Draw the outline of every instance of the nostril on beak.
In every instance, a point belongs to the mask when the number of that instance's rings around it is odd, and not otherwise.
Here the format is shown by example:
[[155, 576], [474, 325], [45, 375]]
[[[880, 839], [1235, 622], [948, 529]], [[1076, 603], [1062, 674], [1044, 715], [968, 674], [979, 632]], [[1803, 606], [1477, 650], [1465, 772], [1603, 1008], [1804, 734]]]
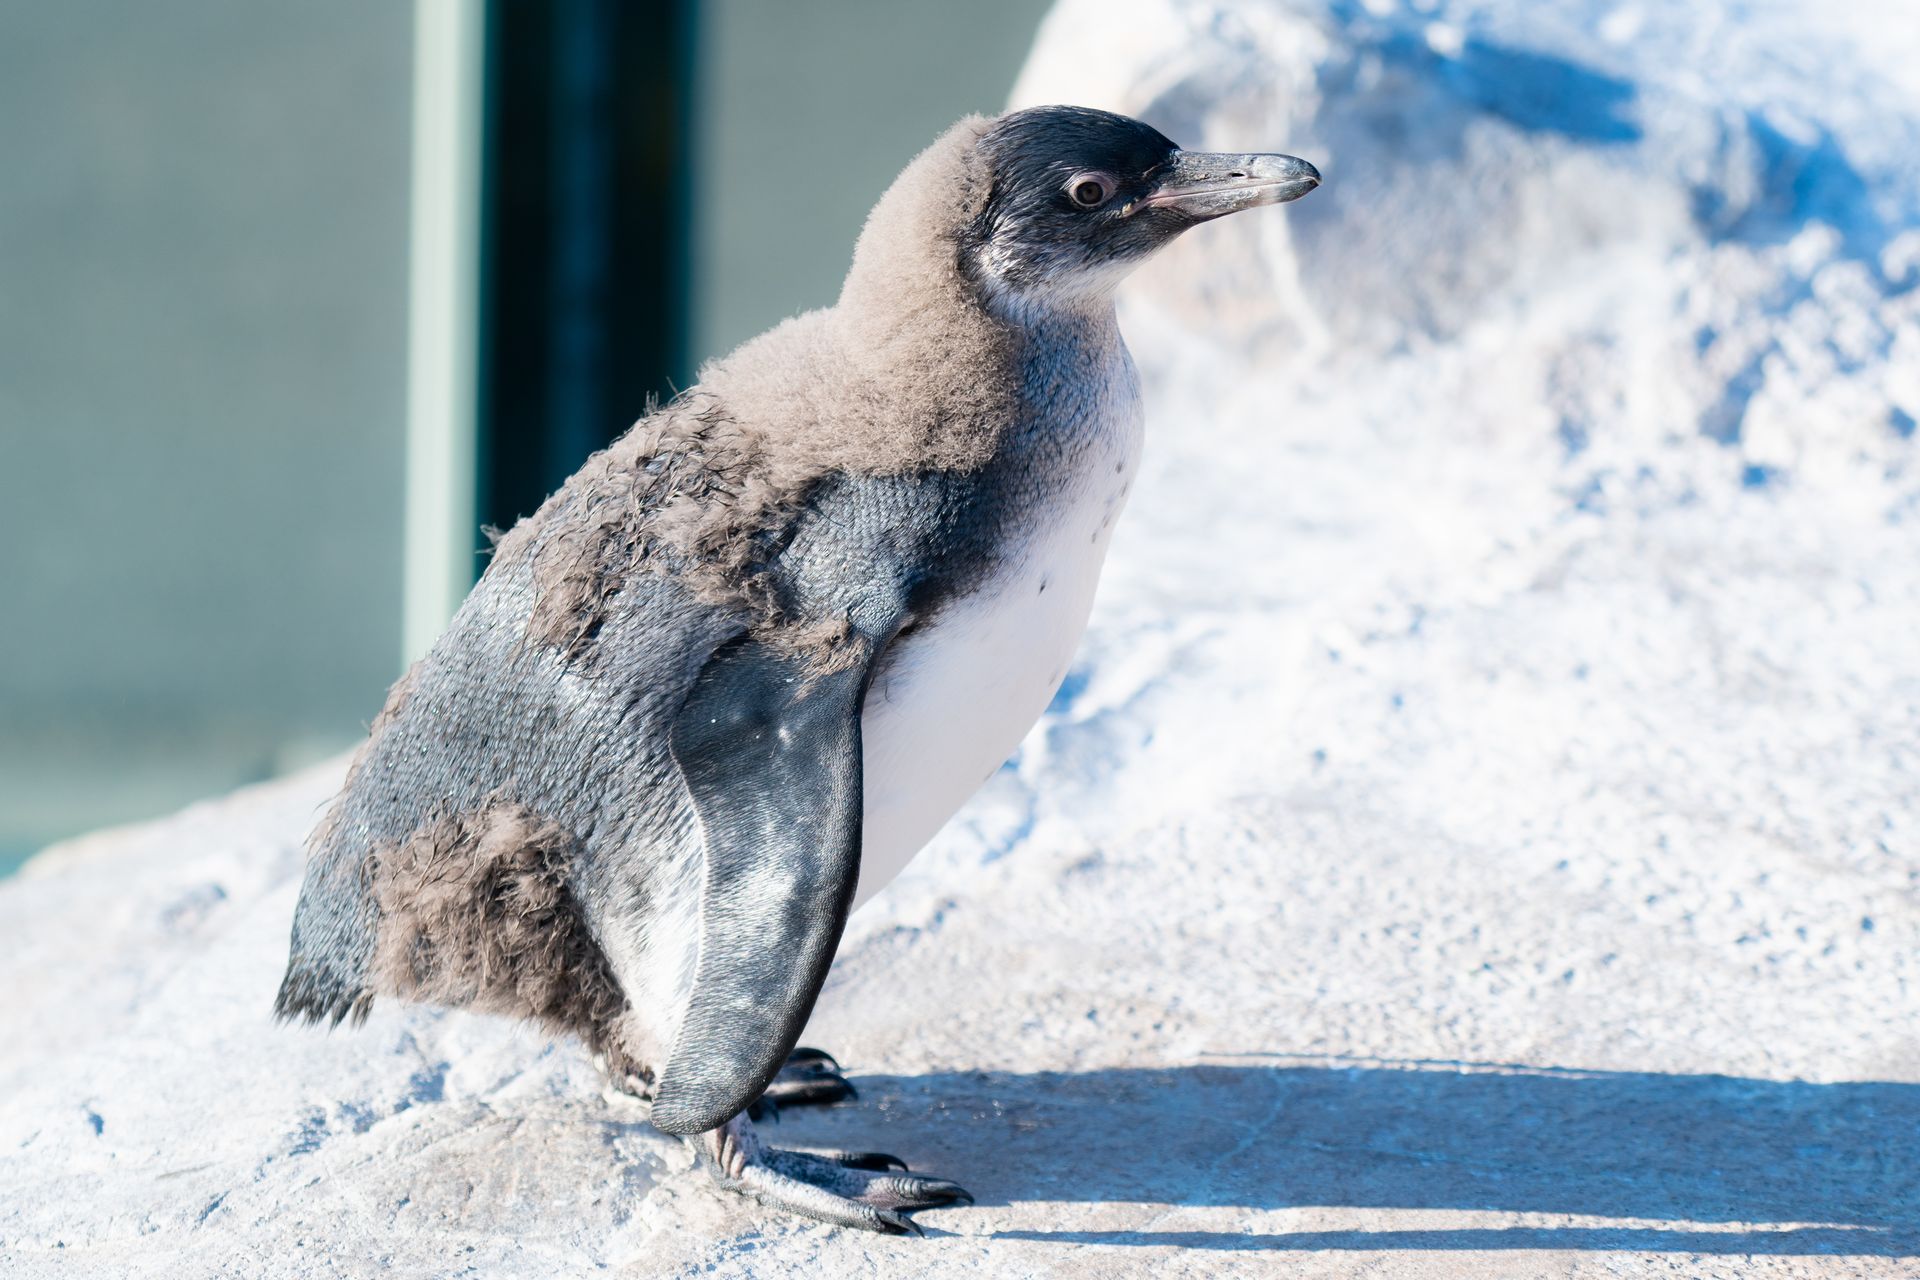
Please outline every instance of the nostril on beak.
[[1243, 179], [1248, 175], [1243, 171], [1233, 171], [1228, 174], [1228, 177], [1236, 179]]

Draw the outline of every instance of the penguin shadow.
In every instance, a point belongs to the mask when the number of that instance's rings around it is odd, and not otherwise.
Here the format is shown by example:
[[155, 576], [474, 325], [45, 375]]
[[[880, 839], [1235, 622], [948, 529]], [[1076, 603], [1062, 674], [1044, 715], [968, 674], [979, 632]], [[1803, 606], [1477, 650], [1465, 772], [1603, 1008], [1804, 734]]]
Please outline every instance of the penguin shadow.
[[[1828, 1255], [1920, 1257], [1920, 1085], [1874, 1082], [1821, 1084], [1702, 1075], [1576, 1071], [1443, 1063], [1298, 1064], [1276, 1058], [1247, 1064], [1023, 1074], [989, 1072], [855, 1077], [862, 1102], [783, 1124], [767, 1136], [775, 1143], [863, 1145], [898, 1151], [918, 1169], [963, 1181], [982, 1206], [1044, 1201], [1134, 1206], [1140, 1226], [1068, 1231], [1002, 1230], [999, 1238], [1227, 1250], [1617, 1250], [1729, 1255]], [[1430, 1215], [1405, 1229], [1309, 1230], [1260, 1234], [1152, 1228], [1167, 1205], [1271, 1210], [1307, 1206], [1378, 1210], [1447, 1210], [1578, 1216], [1566, 1225], [1429, 1227]]]

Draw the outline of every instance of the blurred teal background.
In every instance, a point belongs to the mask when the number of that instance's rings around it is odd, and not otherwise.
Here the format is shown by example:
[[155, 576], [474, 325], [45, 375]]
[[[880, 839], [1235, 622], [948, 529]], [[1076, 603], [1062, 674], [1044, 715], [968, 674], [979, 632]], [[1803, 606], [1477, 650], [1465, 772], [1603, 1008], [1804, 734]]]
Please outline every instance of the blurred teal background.
[[[422, 103], [417, 45], [454, 11], [488, 34], [478, 76], [483, 153], [476, 305], [442, 321], [474, 328], [476, 407], [455, 412], [451, 442], [415, 432], [415, 470], [444, 470], [454, 491], [478, 494], [462, 527], [511, 517], [643, 408], [633, 387], [680, 384], [692, 367], [795, 311], [832, 301], [865, 210], [906, 160], [957, 116], [1000, 108], [1045, 6], [1038, 0], [776, 3], [770, 0], [656, 5], [365, 0], [269, 7], [241, 0], [79, 0], [0, 7], [0, 393], [0, 875], [49, 841], [150, 815], [350, 749], [418, 640], [403, 634], [408, 603], [433, 618], [465, 587], [407, 567], [407, 503], [420, 501], [419, 475], [409, 477], [410, 204], [418, 197], [414, 132]], [[504, 36], [538, 22], [559, 54], [581, 60], [616, 20], [625, 33], [618, 51], [597, 50], [615, 83], [576, 93], [548, 125], [548, 148], [564, 155], [579, 111], [604, 114], [616, 158], [672, 153], [677, 168], [653, 177], [680, 199], [666, 276], [622, 273], [635, 227], [619, 219], [597, 231], [606, 252], [582, 259], [564, 217], [548, 227], [559, 258], [587, 265], [594, 286], [666, 336], [600, 350], [611, 393], [586, 404], [587, 436], [552, 436], [542, 418], [572, 366], [553, 363], [526, 411], [501, 409], [488, 395], [519, 376], [510, 345], [488, 335], [489, 274], [519, 251], [498, 178], [521, 162], [499, 148]], [[585, 314], [537, 280], [522, 328], [567, 335]], [[543, 470], [520, 465], [528, 439], [551, 455]], [[455, 534], [452, 577], [478, 569]], [[536, 69], [525, 94], [558, 93]], [[592, 171], [566, 198], [595, 198]]]

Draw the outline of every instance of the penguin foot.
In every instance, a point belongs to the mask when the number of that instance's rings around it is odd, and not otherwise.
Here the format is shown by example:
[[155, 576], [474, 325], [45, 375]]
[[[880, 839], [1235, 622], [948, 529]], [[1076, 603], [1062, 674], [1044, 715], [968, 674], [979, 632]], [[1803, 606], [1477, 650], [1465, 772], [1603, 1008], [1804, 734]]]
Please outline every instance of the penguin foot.
[[748, 1113], [752, 1120], [777, 1119], [779, 1110], [789, 1106], [827, 1104], [856, 1099], [858, 1095], [851, 1083], [845, 1079], [837, 1062], [832, 1056], [820, 1050], [803, 1047], [794, 1050], [760, 1099], [753, 1104]]
[[902, 1160], [880, 1152], [800, 1152], [767, 1147], [760, 1142], [750, 1120], [744, 1114], [698, 1139], [710, 1173], [722, 1187], [755, 1197], [762, 1203], [829, 1223], [891, 1234], [925, 1234], [907, 1214], [917, 1210], [973, 1203], [973, 1197], [955, 1182], [911, 1174]]
[[592, 1063], [600, 1070], [607, 1086], [612, 1092], [650, 1102], [653, 1097], [655, 1081], [653, 1072], [629, 1058], [624, 1054], [602, 1051], [592, 1054]]

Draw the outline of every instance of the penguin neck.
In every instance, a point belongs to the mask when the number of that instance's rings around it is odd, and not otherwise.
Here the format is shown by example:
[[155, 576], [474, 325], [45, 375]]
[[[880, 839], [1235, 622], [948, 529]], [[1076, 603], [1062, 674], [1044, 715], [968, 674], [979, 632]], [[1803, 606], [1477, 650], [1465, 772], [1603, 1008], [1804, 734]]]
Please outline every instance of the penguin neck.
[[1120, 341], [1114, 302], [1110, 291], [1068, 297], [1042, 292], [1005, 289], [990, 283], [981, 289], [983, 309], [998, 322], [1009, 327], [1022, 348], [1050, 349], [1064, 344], [1104, 346]]
[[1077, 378], [1097, 384], [1116, 362], [1127, 360], [1110, 287], [1075, 293], [1006, 287], [992, 277], [985, 277], [980, 286], [981, 308], [1012, 335], [1016, 382], [1021, 388], [1022, 418], [1028, 420], [1064, 395], [1071, 395]]
[[1114, 427], [1126, 427], [1138, 415], [1137, 375], [1121, 335], [1112, 301], [1102, 298], [1090, 305], [1060, 306], [1019, 306], [1004, 313], [1018, 337], [1016, 382], [1020, 404], [1017, 416], [1025, 431], [1049, 434], [1065, 431], [1081, 435], [1097, 435]]

